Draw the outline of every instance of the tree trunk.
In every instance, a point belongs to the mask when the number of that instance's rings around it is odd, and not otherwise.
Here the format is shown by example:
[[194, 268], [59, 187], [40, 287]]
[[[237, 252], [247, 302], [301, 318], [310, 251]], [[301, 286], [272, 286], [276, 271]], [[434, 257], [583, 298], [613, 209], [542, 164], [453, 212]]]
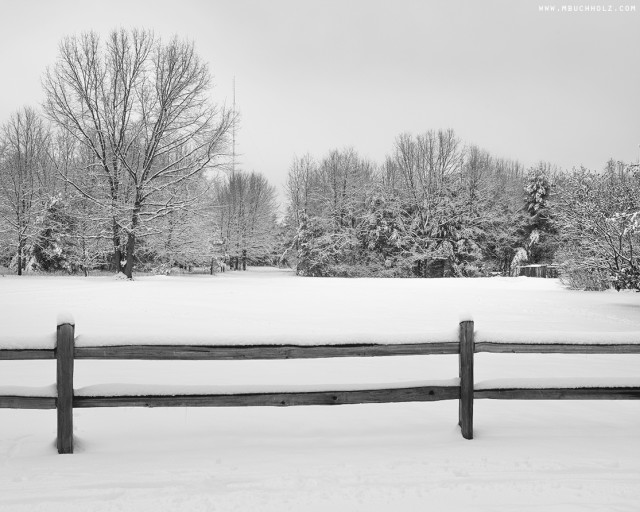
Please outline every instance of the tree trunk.
[[130, 231], [127, 237], [126, 252], [126, 261], [124, 269], [124, 273], [127, 278], [131, 279], [132, 277], [133, 262], [135, 246], [135, 235], [133, 231]]
[[122, 272], [121, 259], [122, 261], [122, 254], [119, 246], [115, 245], [114, 246], [114, 250], [112, 260], [112, 265], [115, 272], [115, 273], [119, 273]]
[[123, 271], [122, 266], [122, 253], [120, 243], [120, 232], [119, 227], [114, 218], [112, 227], [113, 231], [113, 245], [114, 249], [113, 256], [113, 267], [115, 272], [119, 273]]
[[20, 238], [18, 245], [17, 264], [17, 274], [18, 276], [22, 276], [23, 270], [23, 249], [24, 243], [22, 239]]
[[139, 216], [141, 205], [139, 199], [136, 198], [132, 214], [131, 228], [127, 234], [126, 253], [126, 261], [124, 271], [125, 276], [130, 279], [132, 278], [133, 263], [135, 248], [135, 232], [140, 220]]

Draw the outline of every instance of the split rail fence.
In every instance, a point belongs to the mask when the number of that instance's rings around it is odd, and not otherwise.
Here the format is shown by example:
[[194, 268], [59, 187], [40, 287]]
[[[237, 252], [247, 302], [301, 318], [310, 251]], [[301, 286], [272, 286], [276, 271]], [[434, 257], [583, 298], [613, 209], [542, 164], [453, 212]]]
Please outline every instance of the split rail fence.
[[[57, 409], [57, 447], [59, 453], [73, 453], [73, 409], [103, 407], [215, 407], [331, 405], [459, 400], [459, 423], [464, 439], [473, 439], [473, 399], [561, 400], [640, 399], [640, 387], [522, 387], [474, 389], [474, 354], [479, 352], [500, 353], [609, 354], [640, 354], [640, 344], [590, 343], [586, 344], [474, 342], [474, 321], [462, 321], [459, 326], [459, 341], [415, 344], [361, 344], [308, 346], [290, 345], [201, 346], [197, 345], [133, 345], [90, 347], [74, 347], [75, 329], [73, 323], [62, 323], [57, 326], [57, 343], [55, 349], [0, 349], [0, 360], [57, 359], [57, 396], [16, 396], [0, 395], [0, 408], [31, 409]], [[264, 393], [151, 395], [143, 396], [74, 396], [73, 379], [74, 361], [83, 359], [106, 360], [258, 360], [425, 355], [457, 354], [459, 358], [459, 385], [430, 385], [403, 388]]]

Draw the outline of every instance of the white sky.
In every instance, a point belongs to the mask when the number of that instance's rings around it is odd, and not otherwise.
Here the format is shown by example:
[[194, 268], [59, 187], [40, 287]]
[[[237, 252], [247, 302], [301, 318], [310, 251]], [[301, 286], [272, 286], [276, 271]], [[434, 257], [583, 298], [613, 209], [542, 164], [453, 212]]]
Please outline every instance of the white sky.
[[42, 102], [40, 78], [47, 65], [54, 63], [60, 38], [92, 29], [104, 33], [119, 26], [153, 28], [159, 35], [177, 35], [194, 40], [201, 56], [209, 63], [217, 85], [213, 92], [217, 101], [231, 103], [232, 80], [235, 75], [237, 103], [242, 117], [237, 139], [243, 169], [263, 172], [275, 185], [281, 188], [293, 156], [310, 152], [319, 158], [331, 149], [353, 146], [363, 155], [380, 162], [391, 150], [395, 137], [403, 132], [418, 133], [429, 129], [452, 128], [467, 142], [477, 144], [498, 156], [520, 159], [527, 166], [543, 159], [567, 168], [581, 165], [600, 170], [609, 157], [636, 162], [640, 140], [640, 1], [622, 0], [636, 12], [541, 13], [538, 5], [554, 5], [559, 10], [563, 4], [538, 1], [332, 0], [112, 0], [99, 2], [84, 0], [0, 0], [0, 64], [3, 70], [0, 91], [0, 122], [4, 122], [14, 109]]

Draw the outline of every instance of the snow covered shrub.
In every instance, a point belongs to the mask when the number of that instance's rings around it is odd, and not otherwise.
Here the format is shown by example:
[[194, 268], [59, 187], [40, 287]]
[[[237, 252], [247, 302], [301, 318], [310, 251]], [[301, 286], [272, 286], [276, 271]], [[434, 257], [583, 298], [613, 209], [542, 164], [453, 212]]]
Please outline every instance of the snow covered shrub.
[[612, 281], [613, 285], [617, 290], [624, 289], [634, 289], [640, 292], [640, 258], [637, 254], [638, 249], [640, 249], [640, 211], [629, 213], [616, 213], [607, 220], [611, 230], [616, 238], [620, 241], [619, 248], [619, 257], [621, 264], [615, 266], [612, 270]]
[[565, 261], [560, 267], [560, 282], [569, 288], [574, 290], [593, 291], [603, 291], [611, 288], [611, 283], [606, 272], [590, 269], [585, 269], [577, 265], [573, 265]]
[[640, 174], [621, 164], [610, 163], [604, 174], [598, 174], [582, 169], [574, 172], [563, 180], [561, 191], [557, 200], [556, 209], [563, 250], [556, 259], [561, 266], [562, 278], [569, 286], [584, 289], [602, 289], [612, 286], [619, 290], [626, 288], [640, 290], [640, 260], [638, 256], [640, 249]]
[[369, 267], [361, 265], [335, 264], [337, 265], [332, 265], [327, 268], [326, 275], [333, 277], [340, 277], [359, 278], [376, 276], [376, 272]]
[[574, 249], [568, 248], [563, 248], [557, 254], [557, 258], [561, 262], [559, 266], [559, 278], [561, 283], [571, 289], [589, 291], [603, 291], [611, 288], [612, 284], [609, 272], [603, 269], [605, 263], [594, 258], [585, 259], [584, 255]]
[[626, 267], [614, 272], [612, 283], [616, 290], [625, 289], [635, 289], [636, 291], [640, 291], [640, 260], [636, 259], [635, 265], [632, 267]]
[[406, 269], [400, 266], [391, 266], [387, 267], [378, 263], [362, 264], [337, 264], [328, 266], [326, 270], [326, 276], [337, 277], [362, 278], [370, 277], [381, 278], [395, 278], [416, 277]]

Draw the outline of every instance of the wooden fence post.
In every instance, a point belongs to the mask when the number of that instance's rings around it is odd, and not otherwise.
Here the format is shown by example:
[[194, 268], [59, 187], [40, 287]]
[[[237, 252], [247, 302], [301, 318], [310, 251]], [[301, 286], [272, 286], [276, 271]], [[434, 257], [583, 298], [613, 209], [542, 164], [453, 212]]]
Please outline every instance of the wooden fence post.
[[68, 317], [59, 317], [57, 328], [57, 344], [56, 348], [57, 370], [57, 443], [58, 453], [62, 454], [73, 453], [73, 381], [74, 359], [74, 340], [75, 326], [73, 320]]
[[465, 439], [473, 439], [473, 411], [474, 389], [474, 322], [471, 320], [465, 320], [460, 322], [459, 327], [459, 341], [460, 345], [459, 362], [460, 390], [459, 413], [459, 424], [461, 428], [462, 434]]

